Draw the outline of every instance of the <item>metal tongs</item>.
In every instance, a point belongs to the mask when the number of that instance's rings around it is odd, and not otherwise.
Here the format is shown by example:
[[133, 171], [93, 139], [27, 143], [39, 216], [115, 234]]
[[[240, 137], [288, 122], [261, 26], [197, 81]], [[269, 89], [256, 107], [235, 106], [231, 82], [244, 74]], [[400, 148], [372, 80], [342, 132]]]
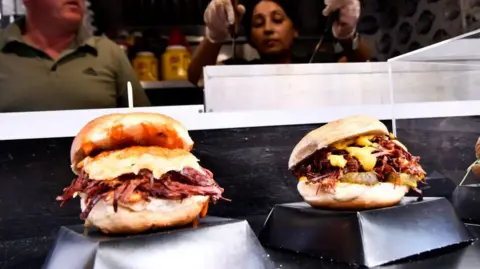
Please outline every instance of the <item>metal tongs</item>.
[[233, 7], [235, 19], [233, 25], [230, 25], [230, 29], [229, 29], [232, 40], [232, 58], [234, 62], [235, 62], [237, 58], [236, 55], [236, 45], [238, 36], [239, 28], [239, 15], [237, 11], [237, 6], [239, 5], [239, 1], [237, 0], [231, 0], [232, 5]]
[[308, 63], [312, 63], [315, 58], [316, 55], [323, 43], [325, 37], [331, 33], [334, 22], [338, 20], [340, 16], [340, 12], [341, 11], [337, 10], [333, 12], [332, 12], [327, 18], [324, 30], [321, 37], [320, 38], [316, 45], [311, 57]]

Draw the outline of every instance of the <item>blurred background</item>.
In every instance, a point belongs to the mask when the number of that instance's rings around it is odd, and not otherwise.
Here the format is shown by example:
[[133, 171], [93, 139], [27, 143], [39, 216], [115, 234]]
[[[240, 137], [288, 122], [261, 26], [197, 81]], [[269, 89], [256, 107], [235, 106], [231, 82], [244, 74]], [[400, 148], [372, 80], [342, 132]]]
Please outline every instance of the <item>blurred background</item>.
[[[169, 46], [182, 46], [185, 50], [180, 53], [181, 57], [190, 57], [204, 35], [203, 13], [210, 0], [89, 0], [87, 6], [88, 10], [85, 23], [93, 33], [100, 35], [105, 34], [124, 48], [134, 67], [136, 58], [153, 59], [158, 67], [158, 73], [146, 77], [137, 72], [151, 99], [161, 100], [152, 95], [159, 93], [147, 89], [170, 88], [198, 88], [204, 85], [192, 85], [187, 81], [186, 72], [173, 74], [162, 72], [162, 66], [165, 71], [165, 64], [172, 64], [172, 59], [178, 55], [165, 55]], [[371, 49], [373, 56], [372, 61], [385, 61], [390, 58], [445, 40], [476, 29], [480, 27], [480, 0], [363, 0], [361, 18], [358, 30]], [[307, 55], [312, 51], [322, 32], [325, 20], [321, 13], [324, 7], [323, 0], [298, 0], [298, 11], [301, 22], [300, 36], [295, 44], [294, 53], [299, 56]], [[0, 26], [4, 27], [9, 23], [25, 13], [21, 0], [0, 0]], [[236, 48], [236, 55], [249, 60], [257, 57], [256, 52], [246, 42], [241, 29]], [[218, 58], [220, 62], [232, 56], [231, 42], [226, 42]], [[197, 96], [190, 94], [191, 101], [183, 99], [184, 104], [200, 98], [201, 92]], [[169, 61], [161, 60], [168, 56]], [[163, 105], [156, 101], [154, 105]], [[188, 62], [183, 61], [185, 66]]]
[[[361, 21], [359, 25], [359, 31], [369, 43], [374, 55], [374, 60], [383, 61], [395, 56], [424, 47], [478, 28], [480, 24], [480, 0], [397, 0], [393, 1], [377, 0], [363, 0]], [[129, 55], [132, 59], [138, 51], [151, 51], [156, 54], [162, 54], [168, 44], [168, 39], [173, 28], [177, 28], [186, 38], [192, 50], [201, 39], [204, 31], [203, 22], [203, 12], [210, 0], [90, 0], [89, 10], [91, 18], [87, 18], [86, 23], [91, 23], [96, 34], [105, 34], [120, 43], [128, 43]], [[296, 50], [305, 51], [306, 47], [314, 45], [323, 26], [324, 20], [321, 13], [324, 6], [322, 0], [299, 0], [299, 6], [298, 11], [302, 19], [300, 31], [301, 35]], [[22, 0], [0, 0], [1, 6], [1, 26], [3, 27], [16, 17], [24, 14]], [[246, 48], [247, 59], [249, 52]], [[239, 42], [245, 39], [240, 37]], [[230, 51], [225, 47], [225, 52]]]

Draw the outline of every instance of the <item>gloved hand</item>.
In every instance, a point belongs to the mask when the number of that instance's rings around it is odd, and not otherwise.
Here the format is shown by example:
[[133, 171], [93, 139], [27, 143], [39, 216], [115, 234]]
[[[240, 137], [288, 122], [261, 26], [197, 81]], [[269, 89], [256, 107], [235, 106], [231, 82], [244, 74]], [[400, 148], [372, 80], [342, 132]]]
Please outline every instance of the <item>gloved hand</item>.
[[[216, 43], [221, 42], [230, 37], [229, 26], [234, 24], [235, 20], [235, 15], [233, 6], [231, 0], [212, 0], [208, 5], [204, 13], [204, 19], [206, 26], [206, 36], [211, 42]], [[237, 5], [236, 10], [239, 20], [241, 19], [245, 12], [245, 7], [242, 5]]]
[[333, 34], [335, 38], [342, 40], [351, 38], [355, 35], [356, 29], [357, 24], [360, 16], [360, 4], [359, 0], [325, 0], [326, 7], [323, 11], [323, 15], [327, 16], [337, 10], [340, 10], [340, 15], [338, 21], [334, 22], [332, 29]]

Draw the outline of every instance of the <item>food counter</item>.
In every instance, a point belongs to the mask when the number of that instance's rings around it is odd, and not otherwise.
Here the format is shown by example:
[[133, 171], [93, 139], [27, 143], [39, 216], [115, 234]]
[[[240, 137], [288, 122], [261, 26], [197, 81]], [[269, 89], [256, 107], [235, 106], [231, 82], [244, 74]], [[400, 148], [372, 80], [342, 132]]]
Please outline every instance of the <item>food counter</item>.
[[[275, 204], [301, 201], [296, 191], [296, 181], [287, 169], [287, 160], [293, 146], [305, 133], [323, 123], [348, 114], [329, 115], [320, 110], [290, 112], [282, 111], [205, 113], [189, 107], [189, 112], [180, 112], [186, 107], [178, 108], [137, 109], [167, 113], [186, 124], [195, 143], [194, 152], [204, 166], [214, 171], [219, 184], [226, 186], [226, 195], [235, 202], [229, 203], [219, 203], [210, 209], [210, 215], [249, 220], [253, 229], [258, 231], [269, 211]], [[4, 202], [0, 203], [2, 250], [5, 254], [3, 262], [6, 268], [39, 268], [52, 245], [56, 230], [62, 225], [79, 224], [78, 205], [71, 203], [64, 208], [59, 208], [54, 198], [64, 186], [70, 182], [73, 175], [69, 167], [68, 154], [72, 138], [80, 127], [93, 117], [107, 113], [107, 110], [85, 111], [16, 113], [0, 115], [0, 125], [13, 127], [2, 130], [0, 175], [2, 179], [9, 182], [8, 188], [2, 188], [0, 196]], [[478, 121], [471, 117], [403, 119], [408, 125], [417, 127], [416, 131], [398, 129], [399, 136], [411, 151], [422, 157], [422, 164], [429, 174], [439, 172], [458, 183], [466, 168], [473, 159], [472, 146], [478, 136]], [[458, 268], [470, 268], [471, 263], [478, 263], [478, 242], [469, 247], [437, 256], [425, 258], [427, 264], [458, 262]], [[302, 266], [329, 266], [327, 262], [297, 254], [267, 249], [271, 258], [284, 268], [305, 268]], [[454, 143], [459, 155], [437, 154], [450, 145], [445, 143]], [[355, 112], [377, 115], [391, 129], [392, 121], [366, 108]], [[422, 268], [423, 262], [407, 267], [392, 266], [394, 268]], [[466, 131], [448, 130], [467, 125]], [[478, 227], [474, 225], [470, 228], [478, 234]], [[446, 125], [445, 130], [438, 129]], [[339, 265], [329, 265], [335, 268]]]
[[[425, 258], [418, 260], [406, 261], [380, 267], [378, 268], [393, 269], [408, 269], [427, 268], [450, 269], [458, 269], [477, 268], [480, 263], [479, 253], [480, 251], [480, 245], [476, 242], [475, 244], [465, 249], [463, 248], [447, 252], [440, 253], [432, 253]], [[318, 268], [331, 269], [349, 269], [353, 267], [345, 265], [333, 264], [326, 261], [320, 261], [316, 258], [309, 257], [304, 255], [286, 253], [268, 249], [267, 251], [275, 262], [277, 268], [308, 269]], [[478, 226], [468, 226], [478, 237], [480, 230]]]
[[[39, 268], [45, 260], [60, 226], [80, 224], [78, 203], [72, 202], [61, 209], [55, 198], [73, 178], [68, 157], [72, 138], [92, 118], [115, 112], [147, 111], [167, 114], [184, 124], [195, 142], [193, 152], [201, 161], [201, 165], [213, 171], [216, 181], [225, 188], [225, 196], [233, 201], [210, 206], [209, 215], [228, 218], [246, 219], [255, 232], [259, 232], [272, 208], [278, 204], [302, 201], [296, 189], [297, 181], [287, 168], [288, 158], [294, 146], [307, 132], [335, 119], [356, 114], [366, 114], [379, 119], [396, 134], [414, 155], [421, 156], [421, 163], [429, 176], [435, 175], [444, 181], [430, 181], [431, 196], [437, 196], [440, 190], [447, 193], [445, 197], [451, 200], [455, 187], [461, 180], [467, 168], [475, 159], [474, 146], [480, 131], [480, 106], [469, 86], [475, 85], [475, 66], [435, 66], [431, 78], [443, 77], [437, 81], [419, 80], [419, 74], [408, 73], [405, 66], [417, 66], [420, 74], [425, 74], [426, 63], [389, 63], [390, 71], [383, 72], [390, 79], [370, 79], [371, 84], [366, 84], [361, 75], [356, 75], [359, 79], [354, 85], [373, 85], [377, 82], [386, 81], [384, 85], [364, 94], [360, 92], [352, 98], [351, 88], [336, 87], [341, 92], [335, 95], [324, 92], [331, 102], [309, 102], [317, 84], [312, 83], [323, 75], [311, 73], [295, 76], [289, 75], [293, 67], [281, 66], [276, 68], [284, 73], [262, 79], [260, 75], [251, 75], [251, 80], [273, 81], [272, 77], [287, 76], [279, 83], [274, 82], [279, 98], [272, 98], [271, 107], [264, 109], [238, 96], [233, 111], [223, 104], [215, 87], [221, 88], [222, 83], [212, 84], [206, 80], [206, 105], [192, 106], [99, 110], [86, 110], [55, 112], [7, 113], [0, 115], [0, 177], [5, 184], [0, 190], [0, 263], [2, 268]], [[480, 266], [480, 244], [476, 241], [470, 245], [436, 251], [386, 265], [381, 268], [476, 268]], [[302, 254], [264, 248], [277, 268], [353, 268], [348, 266]], [[461, 216], [475, 238], [480, 235], [480, 227], [474, 216]], [[259, 99], [266, 99], [262, 92], [248, 87], [242, 89]], [[450, 77], [458, 82], [461, 78], [465, 83], [443, 83], [443, 88], [438, 88], [439, 81], [448, 81]], [[341, 74], [335, 74], [337, 85], [345, 85]], [[248, 85], [238, 75], [234, 85]], [[453, 182], [453, 188], [445, 190], [448, 186], [440, 182]], [[236, 87], [223, 84], [223, 90], [228, 91]], [[423, 87], [429, 93], [415, 95]], [[313, 64], [311, 71], [325, 68]], [[351, 79], [351, 71], [347, 66], [345, 74]], [[466, 184], [473, 183], [475, 179], [470, 176]], [[301, 105], [309, 101], [308, 109]], [[416, 80], [415, 91], [410, 87]], [[304, 90], [298, 95], [297, 86]], [[406, 84], [405, 76], [411, 80]], [[464, 91], [458, 95], [458, 88]], [[389, 247], [381, 244], [378, 248]], [[243, 108], [239, 104], [250, 105]]]
[[[387, 269], [408, 269], [427, 268], [450, 269], [464, 269], [477, 268], [480, 264], [480, 245], [478, 242], [466, 248], [452, 249], [447, 251], [432, 253], [424, 257], [380, 267]], [[2, 261], [2, 268], [14, 268], [35, 269], [41, 267], [44, 261], [53, 241], [52, 236], [45, 236], [41, 237], [25, 239], [1, 244], [3, 251], [9, 250], [5, 254], [12, 253], [8, 260]], [[343, 264], [333, 263], [327, 260], [322, 260], [317, 258], [295, 253], [266, 248], [269, 257], [274, 263], [277, 268], [306, 269], [334, 269], [347, 269], [356, 268]], [[468, 225], [469, 228], [477, 237], [480, 236], [480, 228], [476, 225]], [[253, 217], [249, 223], [254, 227], [256, 223], [258, 228], [262, 218], [258, 217]]]

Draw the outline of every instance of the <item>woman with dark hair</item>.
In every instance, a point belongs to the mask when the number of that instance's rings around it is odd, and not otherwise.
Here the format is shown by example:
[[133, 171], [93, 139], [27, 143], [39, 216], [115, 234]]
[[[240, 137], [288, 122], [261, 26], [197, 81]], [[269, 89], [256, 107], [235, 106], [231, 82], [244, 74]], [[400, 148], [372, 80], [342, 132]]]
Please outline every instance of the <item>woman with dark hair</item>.
[[[204, 18], [206, 25], [206, 31], [205, 38], [196, 49], [189, 67], [188, 74], [189, 80], [196, 84], [200, 78], [204, 66], [215, 65], [222, 43], [230, 37], [230, 25], [234, 24], [236, 14], [242, 21], [249, 44], [258, 51], [260, 58], [252, 61], [246, 61], [242, 63], [253, 64], [273, 64], [308, 63], [310, 58], [298, 58], [293, 53], [293, 42], [298, 36], [299, 20], [296, 6], [299, 0], [244, 0], [242, 5], [235, 6], [235, 12], [231, 0], [212, 0], [207, 7], [204, 14]], [[332, 31], [335, 47], [340, 46], [340, 52], [336, 53], [333, 48], [322, 48], [313, 62], [338, 62], [343, 61], [354, 62], [369, 61], [369, 50], [356, 32], [356, 27], [360, 14], [360, 5], [359, 0], [324, 0], [326, 6], [322, 15], [327, 16], [338, 10], [339, 18], [333, 24]], [[237, 61], [226, 60], [223, 64], [240, 63]]]

